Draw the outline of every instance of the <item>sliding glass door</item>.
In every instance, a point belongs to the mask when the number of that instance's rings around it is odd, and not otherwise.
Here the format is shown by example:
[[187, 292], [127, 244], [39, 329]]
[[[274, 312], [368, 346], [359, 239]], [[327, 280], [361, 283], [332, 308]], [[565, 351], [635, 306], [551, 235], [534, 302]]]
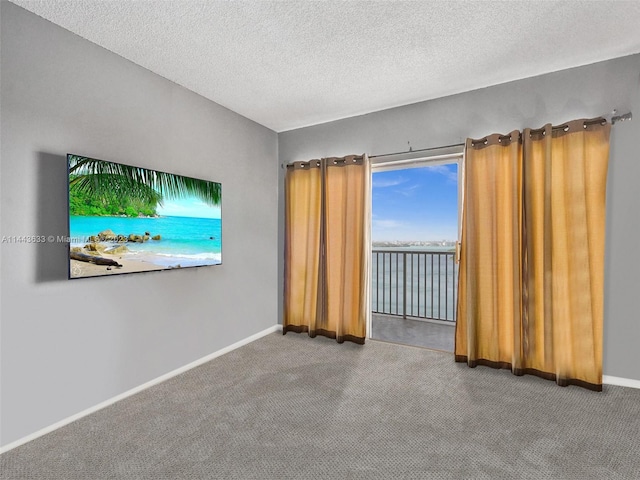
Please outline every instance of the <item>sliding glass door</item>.
[[372, 216], [371, 317], [369, 338], [448, 351], [453, 351], [457, 289], [458, 266], [456, 260], [456, 247], [459, 233], [461, 168], [461, 155], [449, 155], [444, 158], [430, 158], [374, 165], [372, 169]]

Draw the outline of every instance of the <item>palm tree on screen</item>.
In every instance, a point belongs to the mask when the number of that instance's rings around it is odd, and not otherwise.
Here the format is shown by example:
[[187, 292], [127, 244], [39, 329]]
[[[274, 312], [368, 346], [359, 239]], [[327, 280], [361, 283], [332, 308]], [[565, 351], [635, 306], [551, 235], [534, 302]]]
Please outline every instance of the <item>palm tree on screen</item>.
[[178, 199], [190, 196], [195, 196], [210, 206], [219, 205], [221, 200], [221, 184], [219, 183], [136, 167], [78, 156], [69, 155], [69, 188], [91, 197], [107, 200], [115, 198], [141, 202], [152, 205], [162, 205], [164, 199]]

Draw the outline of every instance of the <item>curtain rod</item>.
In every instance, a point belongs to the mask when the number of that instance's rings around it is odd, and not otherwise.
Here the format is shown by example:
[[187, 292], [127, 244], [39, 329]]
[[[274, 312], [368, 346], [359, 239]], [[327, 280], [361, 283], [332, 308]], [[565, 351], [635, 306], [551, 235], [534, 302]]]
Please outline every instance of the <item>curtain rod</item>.
[[[613, 110], [610, 122], [612, 126], [619, 122], [621, 122], [632, 119], [632, 113], [630, 112], [620, 115], [615, 115], [618, 111]], [[600, 124], [605, 125], [607, 122], [607, 118], [603, 114], [603, 116], [588, 120], [584, 120], [584, 125], [585, 129], [589, 125], [595, 125]], [[550, 127], [552, 131], [558, 131], [563, 130], [566, 132], [570, 128], [568, 124], [573, 122], [567, 122], [567, 123]], [[482, 143], [487, 144], [488, 136], [471, 142], [472, 146]], [[532, 133], [538, 134], [540, 133], [544, 134], [545, 127], [537, 129], [530, 129]], [[498, 141], [505, 139], [511, 140], [511, 135], [500, 135]]]
[[[411, 146], [408, 151], [389, 153], [369, 156], [369, 158], [378, 158], [403, 154], [436, 150], [465, 146], [465, 143], [460, 143], [445, 146], [433, 147], [415, 150]], [[618, 122], [621, 122], [632, 119], [632, 111], [625, 114], [616, 115], [617, 111], [615, 109], [611, 118], [611, 124], [614, 125]], [[602, 121], [603, 118], [606, 122], [606, 116], [602, 116], [597, 119], [585, 122], [588, 124], [596, 124]], [[565, 129], [565, 124], [552, 127], [553, 130]]]
[[463, 147], [466, 143], [457, 143], [459, 144], [454, 144], [443, 146], [434, 147], [419, 149], [415, 150], [410, 146], [409, 150], [401, 152], [388, 153], [384, 154], [374, 155], [369, 156], [369, 158], [378, 158], [397, 155], [401, 154], [421, 152], [429, 151], [438, 150], [449, 148], [459, 147]]
[[[448, 145], [445, 146], [433, 147], [415, 150], [410, 146], [409, 150], [403, 152], [385, 153], [387, 154], [372, 155], [368, 156], [369, 159], [386, 157], [388, 156], [392, 156], [409, 153], [423, 152], [428, 151], [439, 150], [448, 148], [461, 147], [465, 146], [465, 143], [460, 143], [456, 144]], [[284, 168], [294, 164], [290, 163], [288, 164], [281, 164], [281, 168]]]
[[[445, 149], [448, 148], [461, 147], [465, 146], [465, 143], [459, 143], [443, 146], [433, 147], [414, 150], [411, 145], [407, 151], [388, 153], [376, 155], [370, 155], [369, 158], [379, 158], [410, 153], [422, 152]], [[632, 113], [631, 111], [625, 114], [617, 115], [616, 116], [617, 110], [614, 109], [610, 122], [613, 126], [618, 122], [624, 122], [622, 121], [632, 120]], [[603, 116], [598, 119], [588, 122], [594, 124], [600, 122], [600, 118], [604, 119], [606, 122], [606, 115]], [[554, 129], [565, 129], [565, 124], [552, 127]], [[281, 164], [281, 168], [285, 168], [285, 164]]]

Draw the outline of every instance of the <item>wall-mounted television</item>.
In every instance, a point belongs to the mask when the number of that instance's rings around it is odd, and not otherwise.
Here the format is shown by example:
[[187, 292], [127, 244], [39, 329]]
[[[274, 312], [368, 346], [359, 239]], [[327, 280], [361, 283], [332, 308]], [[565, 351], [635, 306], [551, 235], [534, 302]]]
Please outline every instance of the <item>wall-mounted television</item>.
[[222, 192], [221, 183], [72, 154], [68, 154], [69, 260], [69, 279], [216, 265], [222, 264], [222, 223], [221, 214]]

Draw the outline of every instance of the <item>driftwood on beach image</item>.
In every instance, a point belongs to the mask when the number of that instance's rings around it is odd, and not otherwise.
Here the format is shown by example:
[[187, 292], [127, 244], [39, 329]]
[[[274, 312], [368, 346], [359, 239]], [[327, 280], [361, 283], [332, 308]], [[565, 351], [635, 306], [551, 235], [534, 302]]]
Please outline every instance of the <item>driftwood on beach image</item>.
[[70, 251], [70, 259], [75, 260], [91, 263], [98, 265], [104, 265], [108, 266], [123, 267], [119, 263], [114, 260], [98, 256], [78, 252]]

